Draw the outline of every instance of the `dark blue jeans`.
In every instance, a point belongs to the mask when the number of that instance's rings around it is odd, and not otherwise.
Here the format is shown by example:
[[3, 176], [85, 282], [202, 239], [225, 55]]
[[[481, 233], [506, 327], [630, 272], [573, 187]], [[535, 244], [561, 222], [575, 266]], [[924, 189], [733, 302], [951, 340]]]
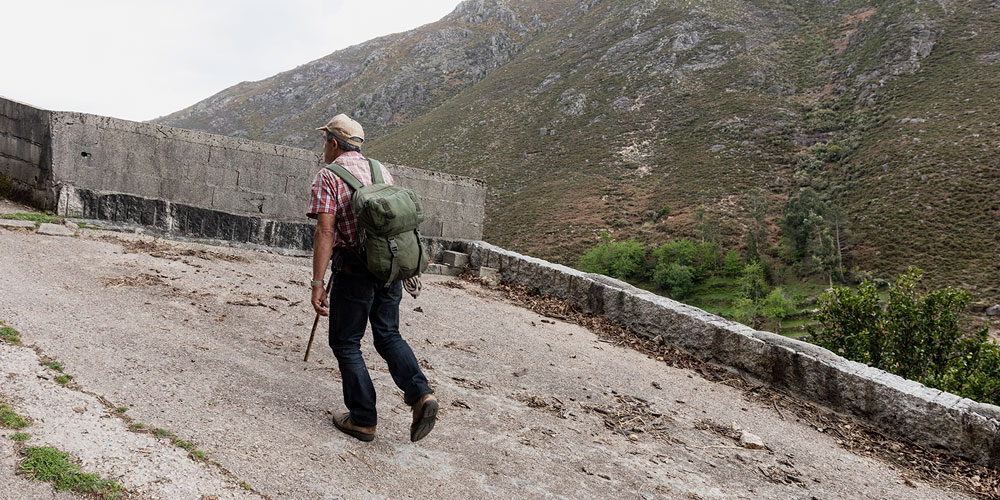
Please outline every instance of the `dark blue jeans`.
[[433, 393], [409, 345], [401, 337], [399, 331], [399, 306], [402, 294], [402, 285], [400, 281], [395, 282], [387, 288], [362, 266], [355, 265], [344, 269], [333, 278], [330, 301], [331, 305], [329, 343], [338, 361], [342, 380], [344, 399], [353, 423], [360, 426], [375, 426], [377, 422], [376, 393], [360, 349], [360, 344], [366, 330], [366, 323], [371, 322], [374, 346], [381, 357], [387, 362], [390, 373], [396, 385], [403, 391], [405, 403], [412, 405], [423, 395]]

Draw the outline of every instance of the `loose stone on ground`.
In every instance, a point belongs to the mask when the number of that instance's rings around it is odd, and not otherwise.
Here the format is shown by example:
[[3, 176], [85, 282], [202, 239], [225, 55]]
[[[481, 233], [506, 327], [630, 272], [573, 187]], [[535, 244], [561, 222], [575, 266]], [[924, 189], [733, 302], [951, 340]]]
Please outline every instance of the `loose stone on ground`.
[[38, 234], [54, 236], [74, 236], [74, 231], [62, 224], [42, 223], [38, 230]]
[[33, 230], [36, 227], [35, 222], [27, 220], [8, 219], [4, 219], [0, 218], [0, 227], [21, 229], [28, 228]]

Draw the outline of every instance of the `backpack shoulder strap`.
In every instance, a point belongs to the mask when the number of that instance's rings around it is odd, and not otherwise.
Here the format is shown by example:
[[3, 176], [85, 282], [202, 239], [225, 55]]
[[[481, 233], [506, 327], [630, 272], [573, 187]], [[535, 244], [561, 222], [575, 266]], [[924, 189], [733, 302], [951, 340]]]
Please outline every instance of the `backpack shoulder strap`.
[[348, 171], [342, 166], [336, 163], [333, 163], [324, 167], [331, 171], [351, 187], [355, 192], [363, 186], [362, 182], [358, 178]]
[[382, 173], [382, 168], [379, 162], [373, 159], [369, 158], [368, 161], [369, 163], [373, 181], [373, 184], [384, 184], [385, 182]]

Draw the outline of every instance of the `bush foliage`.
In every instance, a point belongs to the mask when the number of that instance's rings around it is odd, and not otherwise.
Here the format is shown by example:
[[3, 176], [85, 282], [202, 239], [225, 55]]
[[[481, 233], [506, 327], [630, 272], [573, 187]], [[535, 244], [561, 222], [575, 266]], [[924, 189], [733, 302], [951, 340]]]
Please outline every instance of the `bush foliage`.
[[669, 264], [665, 263], [658, 264], [654, 273], [653, 280], [658, 287], [669, 292], [670, 297], [678, 300], [687, 296], [694, 284], [694, 273], [691, 267], [675, 261]]
[[715, 239], [698, 242], [684, 237], [648, 248], [634, 239], [621, 242], [614, 242], [608, 234], [603, 233], [599, 244], [586, 253], [579, 261], [577, 267], [586, 272], [602, 274], [633, 282], [650, 282], [675, 300], [683, 300], [691, 296], [700, 284], [714, 278], [737, 278], [738, 291], [733, 299], [732, 309], [725, 315], [753, 327], [772, 319], [780, 330], [782, 320], [797, 313], [795, 302], [782, 290], [772, 291], [768, 283], [768, 262], [759, 258], [749, 261], [733, 248], [725, 251]]
[[961, 315], [971, 299], [966, 292], [952, 288], [923, 293], [919, 285], [922, 277], [920, 269], [911, 268], [890, 287], [888, 301], [882, 305], [875, 285], [867, 281], [861, 284], [856, 291], [846, 288], [837, 288], [820, 297], [821, 310], [816, 316], [821, 328], [810, 332], [815, 342], [843, 356], [934, 387], [986, 403], [1000, 404], [1000, 346], [989, 341], [986, 326], [965, 332], [960, 323]]
[[643, 244], [633, 239], [623, 242], [613, 242], [605, 232], [602, 236], [602, 242], [582, 256], [578, 264], [578, 268], [586, 272], [602, 274], [623, 280], [634, 279], [640, 277], [644, 268], [645, 258], [645, 248]]

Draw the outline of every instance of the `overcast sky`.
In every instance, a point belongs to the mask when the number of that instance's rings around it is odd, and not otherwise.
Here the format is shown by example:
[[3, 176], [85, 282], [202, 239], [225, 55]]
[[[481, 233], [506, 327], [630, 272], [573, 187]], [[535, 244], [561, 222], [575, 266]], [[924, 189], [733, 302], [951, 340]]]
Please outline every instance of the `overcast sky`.
[[172, 0], [168, 1], [126, 0], [63, 1], [51, 0], [0, 0], [2, 63], [0, 71], [0, 96], [52, 110], [78, 111], [143, 121], [182, 109], [239, 82], [259, 80], [319, 58], [337, 50], [386, 34], [406, 31], [442, 18], [456, 7], [460, 0]]

